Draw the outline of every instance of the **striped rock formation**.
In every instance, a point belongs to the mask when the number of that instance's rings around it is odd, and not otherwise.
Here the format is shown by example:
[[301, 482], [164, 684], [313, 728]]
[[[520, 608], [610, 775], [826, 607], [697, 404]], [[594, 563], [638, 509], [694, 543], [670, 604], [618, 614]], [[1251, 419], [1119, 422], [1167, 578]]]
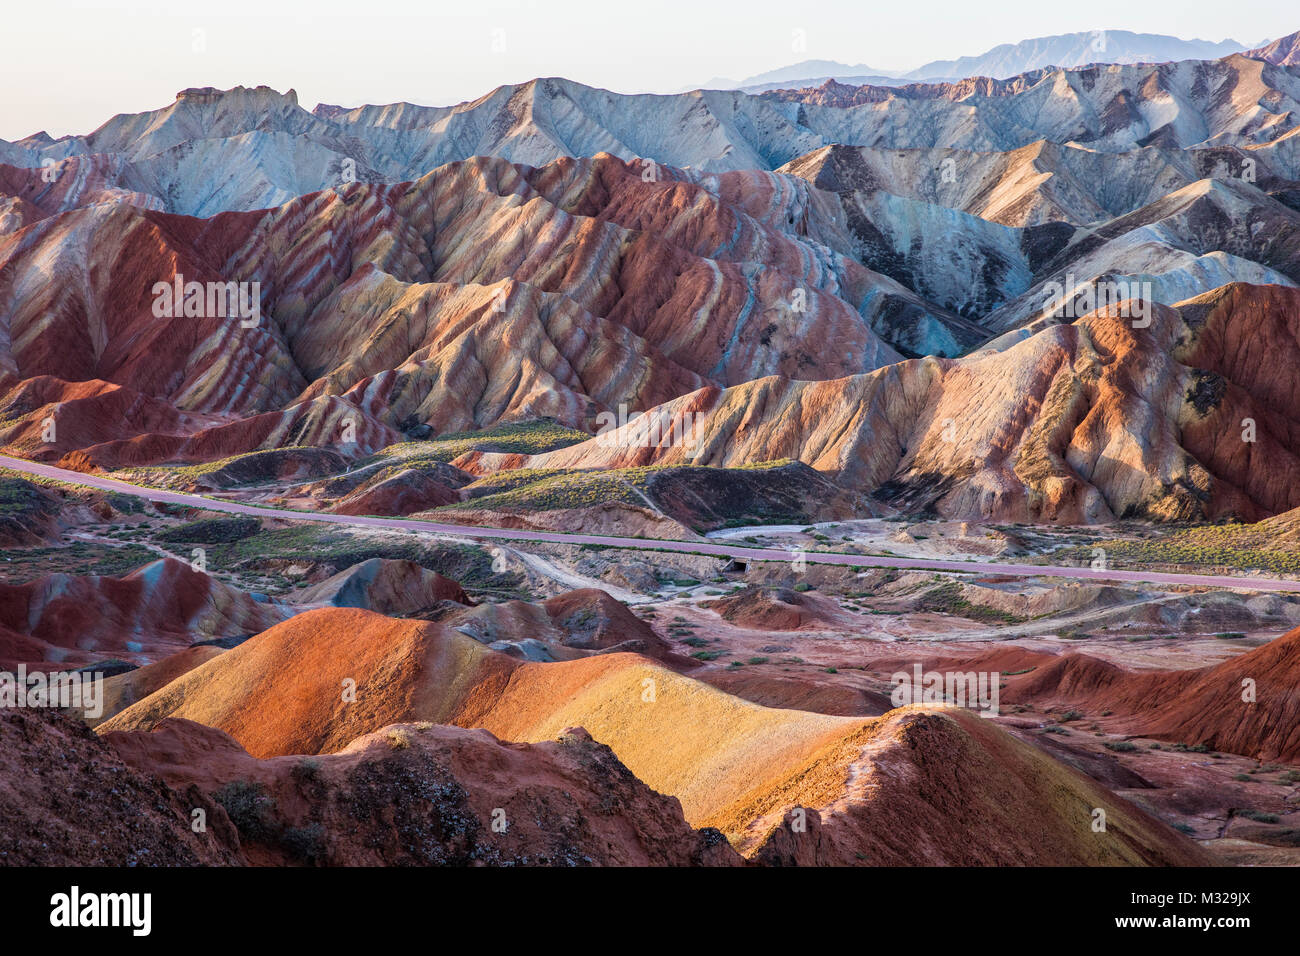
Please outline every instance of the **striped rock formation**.
[[687, 464], [727, 465], [795, 457], [853, 489], [867, 491], [909, 511], [929, 509], [946, 516], [1018, 521], [1095, 522], [1134, 516], [1176, 520], [1211, 519], [1233, 515], [1251, 520], [1300, 506], [1300, 427], [1292, 399], [1300, 388], [1300, 291], [1273, 286], [1230, 285], [1172, 308], [1153, 306], [1148, 328], [1134, 328], [1135, 317], [1111, 306], [1068, 325], [1052, 326], [1000, 352], [986, 350], [958, 360], [922, 359], [831, 382], [806, 382], [770, 377], [730, 389], [706, 388], [654, 410], [669, 425], [688, 416], [698, 431], [696, 444], [648, 445], [633, 438], [638, 423], [586, 442], [537, 456], [465, 455], [454, 464], [473, 472], [510, 468], [607, 468], [655, 464]]
[[908, 317], [941, 324], [949, 315], [810, 236], [834, 233], [834, 204], [800, 181], [758, 172], [693, 181], [664, 167], [648, 182], [639, 166], [599, 157], [535, 170], [485, 158], [444, 167], [411, 184], [354, 187], [304, 196], [277, 209], [194, 220], [120, 204], [88, 206], [43, 219], [0, 239], [0, 289], [7, 335], [0, 353], [0, 441], [23, 454], [54, 459], [78, 451], [85, 466], [209, 459], [258, 448], [311, 443], [373, 452], [416, 422], [451, 431], [543, 414], [578, 426], [621, 404], [641, 410], [710, 384], [733, 385], [766, 374], [819, 379], [870, 370], [899, 358], [872, 328]]

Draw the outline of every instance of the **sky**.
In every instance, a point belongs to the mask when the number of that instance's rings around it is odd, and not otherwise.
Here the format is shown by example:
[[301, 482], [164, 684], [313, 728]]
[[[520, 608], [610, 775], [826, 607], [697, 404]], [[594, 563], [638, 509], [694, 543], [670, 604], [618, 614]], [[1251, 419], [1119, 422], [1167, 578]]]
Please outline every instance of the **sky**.
[[932, 60], [978, 54], [1000, 43], [1069, 32], [1120, 29], [1218, 41], [1228, 38], [1251, 44], [1300, 30], [1300, 13], [1282, 0], [1148, 0], [1091, 0], [1082, 4], [1044, 3], [1040, 0], [1003, 0], [996, 5], [965, 0], [799, 0], [459, 0], [321, 0], [296, 5], [268, 0], [84, 2], [6, 3], [4, 56], [0, 58], [0, 138], [14, 140], [42, 129], [55, 136], [89, 132], [115, 114], [166, 107], [182, 88], [268, 85], [282, 91], [292, 88], [308, 110], [320, 101], [345, 106], [403, 101], [442, 106], [473, 99], [503, 84], [556, 75], [620, 92], [677, 92], [720, 77], [739, 79], [806, 59], [828, 59], [900, 73]]

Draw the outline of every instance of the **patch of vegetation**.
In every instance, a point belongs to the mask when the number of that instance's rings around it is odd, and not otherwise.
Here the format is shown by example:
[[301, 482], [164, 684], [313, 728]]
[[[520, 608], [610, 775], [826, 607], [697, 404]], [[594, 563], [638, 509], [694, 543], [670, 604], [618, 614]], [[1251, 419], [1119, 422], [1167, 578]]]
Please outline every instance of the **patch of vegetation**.
[[[652, 495], [651, 481], [656, 475], [685, 467], [704, 467], [680, 465], [653, 465], [609, 470], [549, 469], [515, 469], [488, 476], [465, 486], [466, 501], [445, 507], [447, 511], [474, 509], [514, 511], [544, 511], [577, 508], [617, 502], [646, 508]], [[765, 462], [736, 469], [706, 469], [711, 472], [722, 473], [729, 470], [762, 470], [790, 463]]]
[[1182, 566], [1203, 569], [1258, 570], [1282, 574], [1300, 574], [1300, 553], [1293, 534], [1289, 539], [1266, 521], [1255, 524], [1230, 523], [1189, 528], [1147, 538], [1101, 540], [1092, 545], [1066, 549], [1053, 556], [1053, 562], [1060, 558], [1082, 562], [1091, 561], [1093, 546], [1103, 548], [1114, 567]]
[[264, 529], [236, 541], [207, 545], [207, 563], [210, 571], [278, 574], [280, 566], [287, 562], [319, 563], [342, 570], [372, 558], [407, 560], [457, 581], [468, 590], [492, 591], [523, 598], [531, 596], [521, 590], [525, 578], [518, 572], [495, 572], [492, 567], [493, 558], [488, 547], [426, 540], [416, 535], [405, 537], [390, 535], [372, 537], [353, 534], [327, 526], [302, 524], [286, 528]]
[[445, 463], [473, 451], [529, 455], [540, 454], [573, 445], [591, 439], [591, 434], [565, 426], [551, 419], [538, 419], [532, 421], [501, 424], [482, 430], [450, 433], [426, 440], [399, 443], [389, 446], [374, 456], [361, 462], [361, 466], [384, 460], [408, 460], [423, 458]]
[[254, 781], [238, 780], [226, 784], [212, 796], [222, 806], [239, 832], [241, 840], [279, 847], [292, 859], [315, 865], [324, 861], [326, 853], [323, 827], [315, 823], [300, 827], [287, 827], [274, 818], [275, 803], [262, 784]]
[[34, 483], [16, 475], [0, 475], [0, 518], [13, 517], [23, 517], [34, 514], [50, 512], [50, 498]]
[[176, 543], [215, 544], [241, 541], [257, 533], [262, 525], [256, 517], [247, 516], [202, 519], [166, 529], [158, 533], [155, 537], [159, 542]]
[[1137, 745], [1129, 741], [1116, 741], [1114, 742], [1107, 742], [1103, 745], [1111, 751], [1125, 753], [1137, 751], [1138, 749]]
[[259, 842], [268, 842], [274, 837], [277, 828], [272, 816], [275, 801], [265, 792], [265, 788], [261, 783], [247, 780], [236, 780], [226, 784], [213, 794], [214, 799], [223, 807], [243, 838]]
[[317, 865], [324, 862], [326, 856], [325, 831], [321, 824], [314, 823], [301, 827], [286, 827], [279, 834], [278, 842], [291, 859], [299, 860], [310, 865]]
[[66, 482], [61, 480], [40, 475], [31, 474], [13, 469], [0, 467], [0, 479], [20, 481], [24, 484], [37, 486], [57, 491], [87, 495], [100, 494], [99, 489], [83, 484]]
[[64, 547], [53, 547], [10, 549], [4, 552], [5, 561], [0, 561], [0, 578], [11, 583], [21, 583], [57, 572], [79, 575], [123, 576], [159, 558], [156, 553], [140, 545], [132, 543], [111, 546], [77, 541]]
[[972, 603], [964, 597], [961, 585], [953, 580], [945, 582], [923, 594], [917, 601], [917, 610], [941, 613], [964, 617], [984, 623], [1013, 624], [1026, 622], [1028, 618], [1006, 611]]
[[[313, 449], [317, 446], [290, 445], [268, 449], [261, 449], [237, 454], [218, 460], [187, 465], [157, 465], [123, 468], [115, 471], [113, 476], [129, 482], [151, 487], [174, 488], [190, 488], [204, 478], [219, 472], [228, 471], [246, 476], [246, 480], [232, 480], [221, 483], [234, 487], [272, 479], [274, 472], [287, 451], [295, 449]], [[321, 449], [323, 455], [327, 450]]]
[[291, 776], [300, 783], [316, 783], [320, 777], [321, 763], [319, 759], [312, 757], [304, 757], [293, 765], [291, 772]]
[[[645, 507], [645, 502], [625, 471], [528, 470], [509, 472], [466, 486], [465, 492], [471, 496], [468, 500], [440, 509], [444, 511], [479, 509], [499, 511], [546, 511], [579, 508], [617, 502]], [[479, 495], [485, 489], [488, 493]]]
[[1260, 823], [1274, 824], [1279, 822], [1280, 818], [1274, 814], [1247, 809], [1238, 812], [1239, 815]]
[[[665, 511], [702, 533], [738, 521], [745, 523], [789, 523], [806, 520], [809, 507], [821, 508], [820, 499], [839, 493], [834, 485], [805, 465], [781, 459], [725, 468], [681, 463], [598, 470], [574, 469], [514, 469], [487, 476], [463, 487], [467, 500], [447, 507], [446, 511], [477, 509], [531, 512], [577, 508], [613, 503]], [[779, 474], [755, 476], [759, 472], [775, 472]]]

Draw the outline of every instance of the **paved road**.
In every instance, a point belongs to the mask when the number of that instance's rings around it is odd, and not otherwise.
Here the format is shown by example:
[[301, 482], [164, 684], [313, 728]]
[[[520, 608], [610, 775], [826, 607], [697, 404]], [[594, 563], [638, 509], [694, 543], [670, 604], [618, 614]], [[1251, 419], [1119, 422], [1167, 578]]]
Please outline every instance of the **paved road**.
[[[0, 466], [28, 473], [167, 503], [225, 513], [460, 536], [465, 538], [545, 542], [575, 545], [587, 544], [642, 550], [660, 550], [753, 560], [791, 562], [793, 552], [700, 541], [680, 541], [454, 525], [414, 519], [344, 515], [271, 508], [140, 486], [105, 477], [66, 470], [54, 466], [0, 455]], [[888, 568], [1053, 577], [1153, 585], [1182, 585], [1262, 591], [1300, 592], [1300, 581], [1260, 577], [1163, 573], [1150, 571], [1098, 570], [1087, 567], [1048, 566], [935, 560], [843, 554], [809, 551], [802, 556], [809, 563]]]

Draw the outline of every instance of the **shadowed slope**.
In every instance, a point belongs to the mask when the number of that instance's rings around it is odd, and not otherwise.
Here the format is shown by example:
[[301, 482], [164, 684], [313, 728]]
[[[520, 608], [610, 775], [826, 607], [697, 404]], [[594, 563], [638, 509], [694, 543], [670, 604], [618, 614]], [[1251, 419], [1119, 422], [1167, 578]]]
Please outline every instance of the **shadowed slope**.
[[567, 731], [559, 740], [528, 744], [502, 743], [485, 731], [424, 724], [398, 724], [359, 738], [339, 752], [312, 758], [288, 756], [256, 761], [222, 732], [183, 720], [167, 720], [151, 733], [110, 733], [104, 738], [130, 765], [160, 775], [172, 788], [195, 788], [225, 803], [240, 831], [241, 849], [251, 862], [264, 865], [541, 865], [548, 866], [629, 865], [739, 865], [742, 861], [717, 831], [695, 831], [684, 821], [677, 800], [652, 791], [627, 771], [610, 751], [580, 730]]

